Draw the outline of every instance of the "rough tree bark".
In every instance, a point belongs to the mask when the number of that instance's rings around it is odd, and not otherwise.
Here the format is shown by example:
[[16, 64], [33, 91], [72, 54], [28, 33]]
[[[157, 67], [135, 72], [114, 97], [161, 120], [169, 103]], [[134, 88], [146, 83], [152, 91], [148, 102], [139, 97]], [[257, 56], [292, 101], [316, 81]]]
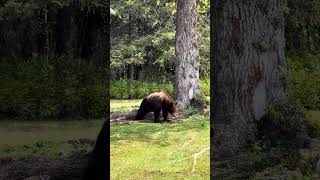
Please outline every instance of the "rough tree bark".
[[190, 105], [190, 101], [194, 96], [198, 96], [200, 94], [199, 87], [199, 65], [197, 44], [196, 31], [197, 16], [196, 9], [196, 0], [187, 0], [189, 1], [181, 0], [177, 0], [176, 30], [176, 50], [175, 48], [176, 60], [175, 78], [174, 87], [174, 96], [178, 104], [179, 108], [183, 109]]
[[234, 0], [226, 0], [224, 1], [218, 1], [214, 4], [215, 16], [213, 21], [213, 25], [216, 31], [214, 52], [211, 77], [213, 88], [212, 98], [213, 102], [212, 117], [212, 121], [214, 136], [214, 145], [218, 145], [215, 151], [221, 156], [226, 155], [231, 156], [235, 154], [241, 145], [255, 140], [256, 127], [257, 122], [265, 113], [266, 107], [276, 101], [286, 99], [286, 86], [287, 66], [284, 53], [285, 43], [284, 30], [283, 6], [286, 0], [249, 0], [236, 1]]

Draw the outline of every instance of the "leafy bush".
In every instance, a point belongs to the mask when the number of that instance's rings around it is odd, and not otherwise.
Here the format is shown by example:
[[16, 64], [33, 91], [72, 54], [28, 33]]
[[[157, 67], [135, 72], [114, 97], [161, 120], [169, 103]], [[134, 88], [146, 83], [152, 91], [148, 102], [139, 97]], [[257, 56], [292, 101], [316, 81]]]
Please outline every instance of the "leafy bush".
[[300, 53], [294, 52], [290, 52], [288, 57], [289, 71], [289, 95], [297, 101], [301, 103], [305, 108], [309, 109], [316, 110], [320, 109], [320, 78], [319, 80], [320, 74], [320, 54], [305, 52]]
[[[138, 81], [134, 80], [116, 80], [118, 81], [113, 81], [111, 82], [111, 86], [110, 97], [113, 99], [129, 99], [127, 98], [141, 99], [153, 92], [161, 91], [165, 91], [170, 94], [172, 95], [173, 93], [173, 85], [171, 82], [167, 83], [160, 83], [143, 81], [143, 82]], [[200, 81], [200, 88], [202, 95], [206, 96], [210, 96], [210, 81], [209, 79], [205, 79]]]
[[285, 102], [276, 102], [271, 106], [267, 109], [267, 113], [262, 117], [258, 124], [258, 138], [266, 142], [270, 143], [271, 146], [283, 145], [296, 148], [303, 147], [305, 143], [309, 140], [309, 135], [305, 125], [306, 117], [306, 113], [303, 107], [291, 100]]
[[49, 118], [60, 118], [70, 116], [93, 117], [103, 117], [107, 98], [108, 82], [106, 76], [106, 72], [103, 68], [92, 65], [82, 60], [66, 59], [57, 59], [52, 62], [38, 57], [34, 57], [30, 61], [16, 64], [14, 64], [4, 61], [0, 63], [1, 88], [0, 93], [0, 113], [6, 116], [21, 117], [28, 119]]
[[[289, 96], [300, 105], [301, 105], [303, 109], [309, 110], [320, 110], [320, 78], [319, 80], [320, 74], [320, 53], [304, 52], [288, 52], [289, 77]], [[313, 118], [310, 116], [305, 119], [304, 124], [307, 128], [310, 135], [320, 137], [320, 124], [318, 120], [318, 117]], [[318, 116], [316, 111], [311, 112], [316, 115], [312, 116]]]
[[309, 134], [312, 136], [316, 137], [320, 137], [320, 123], [319, 119], [320, 115], [320, 111], [311, 111], [311, 112], [309, 111], [307, 115], [307, 117], [304, 123], [308, 129]]
[[147, 81], [142, 82], [134, 80], [120, 80], [116, 81], [112, 81], [111, 84], [111, 90], [110, 97], [114, 99], [126, 99], [130, 98], [141, 99], [153, 92], [160, 91], [165, 91], [170, 94], [173, 94], [173, 86], [171, 83], [163, 84], [165, 83], [145, 82]]
[[204, 79], [200, 81], [200, 89], [203, 96], [210, 96], [210, 79]]

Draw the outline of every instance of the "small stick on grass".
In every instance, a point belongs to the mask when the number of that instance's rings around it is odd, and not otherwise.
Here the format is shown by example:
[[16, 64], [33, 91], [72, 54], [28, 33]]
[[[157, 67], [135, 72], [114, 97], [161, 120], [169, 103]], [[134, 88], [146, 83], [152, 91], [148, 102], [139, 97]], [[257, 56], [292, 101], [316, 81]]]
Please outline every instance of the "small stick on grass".
[[196, 171], [195, 170], [196, 161], [199, 155], [203, 154], [205, 152], [210, 149], [210, 147], [206, 147], [206, 148], [201, 150], [200, 152], [196, 153], [191, 156], [190, 157], [179, 160], [178, 162], [192, 158], [193, 158], [193, 163], [192, 172]]
[[[183, 144], [181, 147], [176, 150], [176, 152], [180, 151], [190, 144], [192, 143], [195, 138], [195, 135], [193, 135], [192, 139], [191, 139]], [[171, 159], [171, 157], [174, 152], [175, 151], [171, 151], [172, 152], [169, 152], [167, 157], [169, 158], [167, 159]]]

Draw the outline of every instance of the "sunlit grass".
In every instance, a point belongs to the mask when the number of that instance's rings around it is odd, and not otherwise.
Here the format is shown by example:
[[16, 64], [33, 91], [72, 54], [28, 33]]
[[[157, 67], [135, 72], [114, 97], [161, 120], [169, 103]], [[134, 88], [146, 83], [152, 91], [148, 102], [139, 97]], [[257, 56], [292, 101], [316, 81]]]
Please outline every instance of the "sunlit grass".
[[[146, 123], [138, 123], [123, 125], [111, 124], [110, 135], [111, 179], [209, 179], [210, 160], [208, 151], [201, 155], [197, 160], [195, 168], [195, 172], [192, 172], [192, 159], [181, 160], [189, 157], [210, 145], [210, 125], [208, 113], [204, 114], [197, 114], [178, 123], [172, 124]], [[86, 144], [77, 144], [75, 145], [67, 141], [85, 138], [95, 140], [103, 122], [103, 118], [98, 120], [84, 121], [4, 121], [0, 122], [0, 134], [1, 138], [0, 147], [0, 157], [25, 157], [42, 156], [59, 157], [79, 150], [88, 152], [92, 149], [92, 145]], [[111, 109], [116, 110], [120, 110], [124, 108], [138, 108], [141, 102], [141, 100], [111, 100]]]
[[110, 100], [110, 111], [113, 112], [119, 111], [124, 112], [130, 111], [134, 109], [138, 109], [142, 100], [143, 99], [134, 99], [132, 100]]
[[81, 121], [0, 121], [0, 134], [1, 138], [0, 145], [0, 157], [26, 157], [34, 155], [52, 155], [56, 154], [60, 152], [68, 152], [72, 148], [69, 144], [65, 144], [67, 140], [88, 139], [95, 140], [102, 126], [103, 119], [97, 119], [99, 120]]
[[206, 152], [197, 159], [197, 163], [195, 167], [196, 171], [192, 173], [192, 159], [183, 160], [181, 159], [187, 158], [207, 147], [210, 145], [210, 136], [209, 119], [208, 115], [196, 115], [186, 119], [181, 123], [171, 124], [138, 123], [127, 125], [115, 125], [111, 126], [111, 131], [110, 135], [111, 141], [111, 179], [209, 179], [210, 170], [209, 172], [210, 164], [209, 151]]

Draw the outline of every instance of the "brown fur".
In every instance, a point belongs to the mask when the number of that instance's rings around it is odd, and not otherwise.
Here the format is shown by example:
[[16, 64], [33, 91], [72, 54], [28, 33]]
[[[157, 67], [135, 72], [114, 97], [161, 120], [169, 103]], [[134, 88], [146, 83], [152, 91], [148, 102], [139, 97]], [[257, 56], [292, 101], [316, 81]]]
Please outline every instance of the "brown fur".
[[149, 95], [144, 98], [142, 102], [138, 111], [137, 118], [137, 119], [141, 119], [149, 112], [154, 112], [155, 120], [155, 122], [159, 122], [160, 120], [160, 113], [162, 110], [162, 114], [164, 118], [164, 122], [165, 121], [169, 120], [167, 119], [169, 112], [172, 116], [177, 111], [176, 107], [176, 103], [166, 92], [162, 91], [160, 92], [156, 92]]

